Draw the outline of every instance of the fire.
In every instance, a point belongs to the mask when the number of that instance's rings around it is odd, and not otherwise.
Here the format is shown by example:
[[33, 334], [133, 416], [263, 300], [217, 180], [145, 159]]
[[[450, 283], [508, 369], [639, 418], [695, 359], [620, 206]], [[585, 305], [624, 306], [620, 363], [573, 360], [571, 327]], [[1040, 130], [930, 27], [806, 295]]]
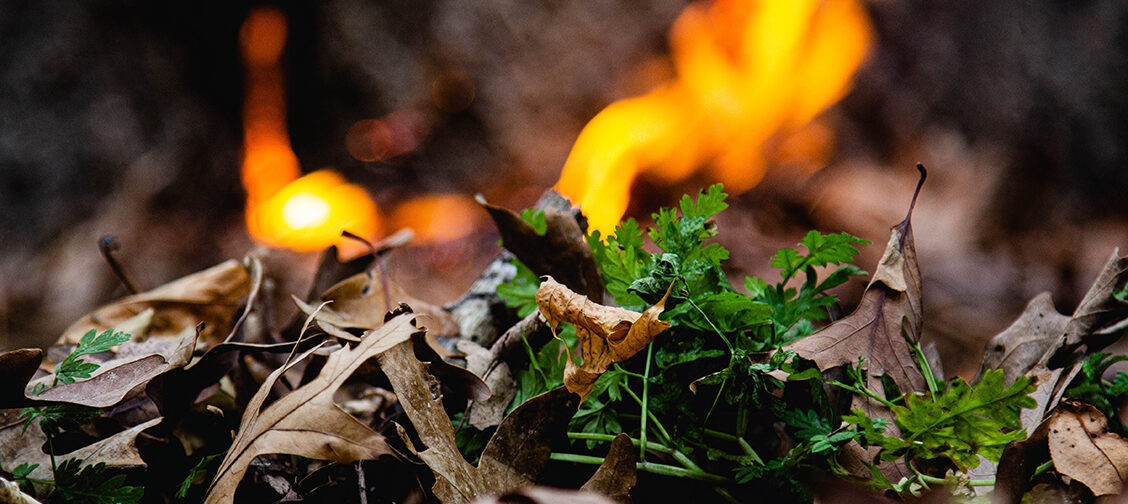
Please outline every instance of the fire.
[[773, 153], [778, 146], [787, 159], [825, 151], [810, 143], [826, 145], [832, 135], [813, 119], [849, 92], [851, 78], [867, 53], [874, 35], [865, 11], [858, 0], [719, 0], [689, 5], [676, 21], [669, 35], [676, 78], [641, 96], [615, 102], [596, 115], [582, 130], [565, 163], [556, 189], [580, 205], [593, 229], [611, 230], [627, 209], [632, 180], [643, 172], [669, 184], [686, 179], [702, 166], [710, 178], [723, 182], [729, 192], [740, 193], [759, 183], [769, 162], [781, 159]]
[[252, 10], [240, 31], [240, 47], [245, 67], [247, 83], [244, 107], [244, 156], [242, 168], [242, 182], [247, 193], [246, 222], [251, 236], [260, 243], [303, 251], [319, 250], [335, 244], [347, 255], [363, 246], [357, 243], [339, 238], [343, 229], [366, 238], [375, 238], [380, 228], [379, 210], [365, 190], [347, 182], [335, 171], [324, 169], [302, 176], [298, 160], [291, 147], [286, 124], [285, 97], [281, 59], [287, 36], [287, 24], [284, 16], [278, 9], [266, 7]]

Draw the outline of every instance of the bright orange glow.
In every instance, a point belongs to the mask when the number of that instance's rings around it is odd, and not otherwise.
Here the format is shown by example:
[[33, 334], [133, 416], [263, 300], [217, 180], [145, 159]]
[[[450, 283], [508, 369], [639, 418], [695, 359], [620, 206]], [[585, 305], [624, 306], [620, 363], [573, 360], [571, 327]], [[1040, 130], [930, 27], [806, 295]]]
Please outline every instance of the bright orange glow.
[[392, 228], [411, 228], [414, 233], [414, 243], [425, 244], [453, 241], [467, 236], [482, 225], [485, 214], [473, 199], [465, 195], [449, 194], [427, 194], [410, 199], [398, 206], [391, 213], [389, 220]]
[[285, 95], [281, 59], [287, 36], [286, 18], [278, 9], [268, 7], [252, 10], [240, 31], [240, 49], [245, 65], [247, 84], [244, 108], [244, 155], [242, 169], [242, 182], [247, 193], [246, 220], [249, 233], [258, 243], [304, 251], [314, 251], [338, 244], [344, 256], [360, 251], [363, 245], [340, 237], [343, 229], [372, 240], [380, 231], [379, 210], [362, 188], [348, 183], [338, 174], [330, 170], [320, 170], [302, 177], [299, 162], [291, 147], [286, 124]]
[[760, 182], [769, 163], [804, 161], [824, 164], [833, 136], [826, 127], [809, 127], [819, 114], [849, 92], [851, 77], [866, 56], [874, 35], [865, 11], [858, 0], [719, 0], [689, 5], [675, 23], [670, 36], [676, 78], [641, 96], [615, 102], [596, 115], [578, 136], [555, 188], [581, 206], [594, 230], [610, 231], [626, 211], [632, 181], [641, 172], [670, 183], [682, 181], [703, 167], [709, 178], [723, 182], [730, 193], [743, 192]]
[[351, 252], [362, 245], [350, 240], [340, 241], [341, 230], [347, 230], [360, 236], [374, 237], [379, 230], [378, 209], [363, 188], [346, 182], [340, 175], [331, 170], [318, 170], [288, 184], [272, 196], [247, 210], [247, 223], [252, 236], [265, 245], [289, 248], [300, 251], [314, 251], [336, 244]]

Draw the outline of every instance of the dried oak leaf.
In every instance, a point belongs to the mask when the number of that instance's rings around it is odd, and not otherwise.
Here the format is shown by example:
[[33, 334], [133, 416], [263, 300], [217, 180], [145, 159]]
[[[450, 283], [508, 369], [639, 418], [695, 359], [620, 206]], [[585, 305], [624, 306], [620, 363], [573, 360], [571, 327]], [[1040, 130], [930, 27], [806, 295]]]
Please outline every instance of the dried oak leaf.
[[579, 398], [561, 387], [527, 400], [503, 420], [484, 450], [476, 468], [462, 457], [456, 445], [454, 428], [443, 407], [440, 388], [424, 363], [419, 361], [410, 343], [402, 343], [383, 352], [376, 357], [425, 449], [417, 449], [404, 429], [397, 426], [407, 447], [430, 467], [436, 478], [432, 491], [442, 503], [467, 502], [479, 497], [496, 494], [531, 484], [549, 459], [552, 438], [563, 436], [568, 423], [578, 406]]
[[[23, 422], [17, 419], [17, 410], [8, 410], [11, 414], [4, 414], [2, 420], [4, 425], [0, 429], [0, 461], [5, 461], [5, 468], [10, 461], [13, 467], [18, 463], [39, 464], [28, 476], [35, 479], [52, 479], [50, 456], [41, 449], [48, 443], [38, 421], [33, 421], [24, 429]], [[163, 418], [157, 417], [86, 446], [56, 456], [58, 461], [77, 458], [83, 460], [85, 464], [104, 463], [108, 466], [121, 469], [146, 466], [133, 444], [141, 432], [160, 423]]]
[[1060, 348], [1051, 349], [1052, 356], [1048, 353], [1042, 362], [1049, 362], [1051, 367], [1063, 367], [1076, 360], [1084, 354], [1097, 351], [1119, 339], [1128, 327], [1128, 300], [1118, 299], [1113, 293], [1128, 282], [1128, 256], [1119, 256], [1119, 249], [1114, 249], [1098, 277], [1091, 286], [1073, 314], [1065, 329]]
[[910, 343], [918, 341], [921, 333], [922, 319], [921, 283], [911, 225], [912, 212], [926, 175], [925, 167], [918, 165], [921, 174], [905, 219], [893, 227], [887, 247], [856, 310], [848, 316], [786, 347], [802, 357], [814, 361], [820, 370], [857, 363], [860, 356], [864, 357], [868, 372], [867, 384], [875, 390], [881, 390], [880, 375], [887, 374], [903, 392], [924, 391], [924, 379], [911, 354]]
[[511, 252], [537, 275], [547, 275], [557, 277], [561, 283], [591, 299], [602, 299], [604, 287], [590, 248], [576, 218], [568, 208], [569, 204], [559, 194], [549, 189], [542, 201], [549, 202], [541, 206], [545, 216], [545, 232], [541, 235], [532, 226], [513, 211], [489, 204], [480, 194], [476, 199], [489, 213], [499, 230], [504, 247]]
[[1119, 494], [1128, 478], [1128, 440], [1107, 431], [1107, 419], [1099, 410], [1088, 404], [1064, 400], [1048, 421], [1047, 441], [1051, 458], [1057, 471], [1085, 485], [1097, 496]]
[[590, 393], [597, 378], [612, 364], [630, 358], [652, 341], [656, 335], [668, 328], [670, 323], [658, 320], [670, 291], [657, 303], [641, 313], [621, 308], [597, 304], [557, 282], [551, 277], [546, 277], [538, 289], [535, 300], [553, 332], [560, 322], [570, 322], [576, 327], [582, 362], [579, 366], [574, 363], [569, 350], [564, 377], [564, 385], [583, 399]]
[[343, 347], [330, 355], [316, 378], [279, 399], [263, 410], [263, 405], [278, 378], [292, 365], [318, 349], [309, 349], [289, 364], [274, 371], [250, 400], [235, 439], [208, 490], [206, 503], [232, 502], [239, 483], [252, 460], [260, 454], [288, 454], [344, 463], [377, 458], [382, 455], [394, 455], [385, 438], [344, 411], [333, 400], [334, 392], [366, 361], [390, 348], [410, 343], [411, 335], [417, 331], [411, 315], [399, 315], [376, 330], [368, 332], [354, 348]]
[[76, 345], [83, 334], [92, 329], [100, 331], [113, 328], [150, 308], [154, 309], [150, 332], [163, 335], [175, 335], [187, 328], [193, 328], [202, 322], [206, 325], [200, 339], [210, 346], [223, 340], [242, 299], [247, 295], [250, 287], [250, 278], [244, 265], [239, 261], [232, 259], [210, 268], [176, 280], [152, 290], [123, 298], [111, 304], [99, 308], [71, 325], [56, 342], [60, 345]]
[[[375, 270], [370, 269], [345, 279], [326, 290], [315, 303], [306, 303], [294, 297], [300, 309], [307, 315], [317, 312], [317, 322], [329, 334], [345, 339], [356, 340], [346, 329], [372, 330], [384, 324], [384, 315], [401, 303], [409, 305], [420, 318], [419, 322], [428, 328], [428, 339], [438, 336], [457, 336], [461, 330], [450, 313], [439, 307], [412, 297], [402, 288]], [[326, 302], [330, 303], [318, 311], [318, 306]]]
[[1029, 301], [1024, 310], [1011, 325], [986, 342], [982, 364], [973, 382], [977, 382], [984, 372], [991, 369], [1003, 369], [1006, 383], [1012, 383], [1016, 378], [1025, 374], [1035, 366], [1046, 352], [1057, 345], [1071, 317], [1059, 313], [1054, 306], [1050, 292], [1042, 292]]

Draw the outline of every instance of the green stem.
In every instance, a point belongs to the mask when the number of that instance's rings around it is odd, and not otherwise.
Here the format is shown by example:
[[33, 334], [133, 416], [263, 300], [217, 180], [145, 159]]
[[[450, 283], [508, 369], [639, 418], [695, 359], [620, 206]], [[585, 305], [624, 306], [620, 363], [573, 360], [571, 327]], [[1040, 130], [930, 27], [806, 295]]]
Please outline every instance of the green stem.
[[[653, 413], [654, 412], [647, 410], [645, 414], [653, 425], [657, 429], [658, 433], [665, 443], [672, 444], [672, 439], [662, 424]], [[641, 407], [643, 403], [641, 398], [628, 387], [623, 387], [623, 390]]]
[[[699, 469], [691, 469], [650, 462], [640, 462], [635, 465], [637, 470], [654, 474], [693, 479], [702, 481], [719, 482], [725, 482], [728, 480], [721, 476], [703, 471]], [[549, 460], [595, 465], [601, 465], [605, 459], [600, 457], [567, 453], [552, 452]]]
[[[735, 358], [735, 348], [724, 334], [711, 320], [695, 302], [687, 296], [686, 300], [708, 323], [711, 328], [715, 331], [725, 344], [730, 353], [730, 360]], [[686, 286], [688, 290], [688, 284]], [[683, 278], [683, 282], [685, 282]]]
[[839, 381], [831, 381], [830, 384], [854, 392], [854, 393], [868, 397], [877, 401], [889, 408], [893, 408], [895, 404], [871, 390], [867, 387], [850, 385]]
[[642, 411], [640, 419], [640, 430], [639, 461], [645, 461], [645, 457], [647, 444], [647, 423], [649, 411], [648, 402], [649, 377], [653, 351], [653, 341], [648, 346], [644, 370], [643, 387], [640, 407]]
[[[577, 440], [590, 440], [602, 442], [612, 442], [616, 437], [615, 435], [594, 433], [576, 432], [567, 432], [567, 438]], [[654, 442], [649, 442], [646, 449], [659, 453], [668, 455], [672, 455], [674, 450], [664, 445]], [[640, 439], [633, 438], [627, 437], [634, 446], [641, 446]]]
[[750, 456], [758, 463], [763, 464], [762, 460], [757, 453], [744, 438], [739, 436], [712, 429], [704, 429], [703, 434], [719, 439], [737, 443], [738, 445], [746, 455]]
[[917, 361], [931, 395], [934, 399], [939, 390], [934, 373], [927, 359], [924, 355], [919, 341], [910, 346]]
[[1039, 465], [1035, 470], [1031, 477], [1037, 476], [1041, 474], [1054, 467], [1053, 460], [1047, 460], [1047, 461]]
[[[932, 484], [943, 484], [948, 482], [945, 479], [918, 473], [920, 480], [925, 483]], [[971, 486], [994, 486], [997, 481], [993, 478], [988, 479], [975, 479], [969, 480], [968, 485]]]
[[613, 365], [616, 372], [620, 373], [626, 376], [632, 377], [643, 380], [647, 378], [642, 374], [636, 373], [623, 368], [617, 363]]

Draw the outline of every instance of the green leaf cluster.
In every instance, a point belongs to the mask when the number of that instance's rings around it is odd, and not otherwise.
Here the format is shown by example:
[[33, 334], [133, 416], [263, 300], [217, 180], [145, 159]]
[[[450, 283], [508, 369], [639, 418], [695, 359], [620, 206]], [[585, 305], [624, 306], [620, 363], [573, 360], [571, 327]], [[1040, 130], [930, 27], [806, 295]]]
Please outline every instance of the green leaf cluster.
[[934, 395], [912, 394], [904, 396], [904, 405], [895, 405], [891, 408], [902, 437], [890, 437], [873, 427], [873, 421], [858, 409], [843, 419], [847, 422], [858, 426], [868, 443], [883, 447], [882, 460], [891, 460], [901, 457], [924, 460], [942, 458], [947, 458], [963, 471], [980, 465], [978, 455], [997, 463], [1004, 448], [1009, 442], [1025, 439], [1026, 434], [1020, 423], [1020, 409], [1036, 407], [1036, 402], [1030, 395], [1035, 388], [1029, 376], [1019, 377], [1011, 386], [1006, 386], [1003, 371], [991, 370], [983, 374], [979, 383], [973, 386], [958, 378], [950, 382], [948, 388]]
[[1097, 352], [1086, 357], [1082, 362], [1080, 371], [1066, 391], [1065, 396], [1091, 404], [1103, 413], [1109, 420], [1109, 424], [1113, 431], [1121, 435], [1128, 435], [1128, 427], [1121, 422], [1118, 412], [1120, 406], [1128, 395], [1128, 374], [1123, 371], [1118, 371], [1112, 380], [1105, 380], [1104, 376], [1109, 367], [1118, 362], [1128, 361], [1128, 356], [1120, 355], [1115, 356], [1108, 354]]
[[102, 463], [83, 465], [82, 459], [67, 459], [60, 463], [55, 472], [55, 492], [67, 502], [78, 504], [82, 503], [97, 504], [122, 504], [139, 502], [144, 495], [144, 487], [126, 485], [126, 476], [122, 474], [114, 474]]
[[81, 337], [75, 349], [55, 366], [55, 383], [73, 383], [78, 380], [90, 378], [92, 373], [99, 368], [98, 364], [85, 361], [82, 356], [108, 351], [113, 347], [129, 340], [131, 336], [127, 333], [108, 329], [99, 334], [92, 328]]

